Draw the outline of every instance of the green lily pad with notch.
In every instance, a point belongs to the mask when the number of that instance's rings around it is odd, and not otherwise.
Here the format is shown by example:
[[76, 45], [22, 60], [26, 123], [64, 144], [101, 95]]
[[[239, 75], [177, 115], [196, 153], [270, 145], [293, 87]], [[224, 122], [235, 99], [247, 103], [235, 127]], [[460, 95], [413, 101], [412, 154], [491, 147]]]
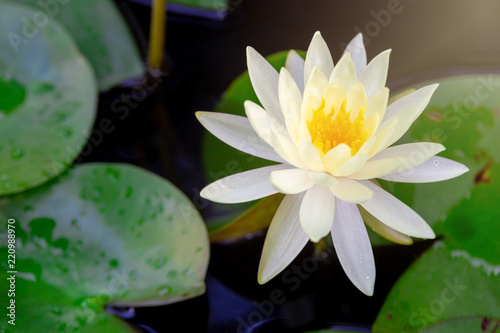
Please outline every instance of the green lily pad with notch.
[[[59, 1], [21, 0], [6, 0], [12, 2], [26, 5], [50, 19], [59, 21], [71, 34], [82, 53], [89, 61], [95, 72], [100, 90], [106, 90], [115, 86], [126, 80], [142, 76], [145, 70], [143, 62], [136, 42], [122, 15], [112, 0]], [[37, 22], [32, 13], [28, 18]], [[20, 44], [19, 49], [23, 49], [26, 45]], [[42, 26], [40, 30], [46, 29]]]
[[[80, 165], [66, 173], [55, 181], [30, 191], [0, 199], [1, 220], [15, 219], [17, 281], [27, 289], [19, 288], [16, 298], [19, 322], [16, 328], [21, 331], [31, 331], [35, 328], [39, 331], [53, 332], [59, 326], [69, 328], [77, 327], [92, 333], [102, 324], [113, 326], [115, 332], [126, 325], [105, 312], [105, 305], [122, 306], [156, 306], [180, 301], [203, 294], [205, 290], [204, 280], [209, 260], [209, 242], [205, 224], [188, 198], [166, 180], [139, 168], [122, 164], [96, 164]], [[2, 251], [3, 272], [7, 258], [5, 246]], [[61, 309], [55, 313], [47, 312], [48, 308]], [[5, 321], [1, 321], [0, 328], [6, 328]], [[45, 304], [39, 308], [32, 304]], [[6, 296], [6, 290], [1, 290], [2, 294]], [[2, 229], [7, 228], [3, 221]], [[46, 316], [42, 321], [37, 319]]]
[[[426, 251], [404, 274], [398, 281], [389, 294], [373, 326], [373, 333], [388, 333], [399, 332], [403, 333], [424, 332], [431, 327], [441, 322], [459, 317], [466, 317], [475, 316], [479, 317], [500, 318], [500, 265], [495, 266], [488, 263], [481, 258], [472, 257], [466, 251], [449, 249], [443, 242], [437, 242], [435, 246]], [[448, 332], [456, 332], [452, 330]]]
[[[441, 142], [448, 148], [442, 155], [464, 163], [471, 169], [469, 173], [450, 181], [431, 184], [394, 184], [393, 190], [403, 196], [411, 206], [425, 218], [443, 238], [435, 247], [430, 249], [408, 269], [392, 289], [375, 323], [373, 332], [419, 332], [423, 329], [439, 331], [441, 325], [454, 325], [451, 321], [459, 317], [482, 317], [500, 318], [500, 224], [496, 223], [500, 216], [498, 187], [500, 183], [500, 148], [497, 143], [500, 138], [500, 126], [499, 115], [500, 97], [493, 92], [500, 87], [500, 77], [495, 75], [471, 75], [444, 79], [429, 107], [410, 130], [409, 136], [413, 139]], [[456, 290], [455, 284], [468, 286], [455, 294], [456, 301], [450, 301], [449, 290]]]
[[[423, 114], [417, 119], [409, 130], [397, 144], [424, 141], [442, 143], [447, 149], [438, 155], [446, 157], [466, 165], [471, 170], [460, 177], [440, 182], [415, 184], [390, 182], [381, 181], [384, 188], [415, 210], [434, 230], [438, 234], [444, 233], [448, 222], [444, 223], [452, 212], [468, 198], [475, 187], [485, 185], [490, 189], [488, 202], [498, 202], [500, 198], [500, 192], [496, 191], [493, 186], [488, 186], [489, 178], [496, 177], [489, 171], [493, 165], [500, 162], [500, 122], [498, 109], [500, 105], [500, 94], [490, 93], [479, 100], [476, 96], [477, 87], [481, 85], [485, 76], [491, 81], [493, 86], [500, 87], [500, 75], [466, 75], [446, 78], [416, 86], [423, 86], [437, 81], [441, 84], [436, 91]], [[479, 206], [484, 207], [485, 203], [480, 201]]]
[[0, 196], [23, 191], [43, 183], [59, 174], [68, 167], [78, 155], [86, 142], [94, 122], [97, 105], [97, 85], [91, 68], [85, 58], [81, 56], [71, 37], [62, 26], [55, 22], [49, 22], [41, 28], [32, 27], [33, 38], [20, 41], [21, 45], [16, 49], [15, 44], [16, 36], [22, 35], [25, 29], [23, 19], [32, 17], [37, 13], [29, 8], [2, 2], [0, 6], [1, 35], [5, 37], [0, 42]]

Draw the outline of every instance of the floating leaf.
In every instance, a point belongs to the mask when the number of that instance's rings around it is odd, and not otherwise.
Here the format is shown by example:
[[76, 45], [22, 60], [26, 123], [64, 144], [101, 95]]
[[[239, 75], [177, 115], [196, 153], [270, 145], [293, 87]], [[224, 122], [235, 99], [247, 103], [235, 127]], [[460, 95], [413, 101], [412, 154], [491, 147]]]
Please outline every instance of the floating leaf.
[[[141, 76], [144, 72], [144, 66], [135, 41], [124, 19], [112, 0], [59, 1], [21, 0], [7, 0], [16, 3], [27, 5], [33, 8], [37, 14], [32, 14], [26, 17], [36, 24], [43, 16], [47, 19], [59, 21], [70, 32], [82, 53], [89, 61], [94, 69], [98, 82], [100, 90], [105, 90], [114, 86], [125, 80]], [[45, 24], [39, 27], [41, 33], [45, 28]], [[18, 48], [22, 49], [25, 45], [21, 44]]]
[[19, 192], [43, 183], [59, 174], [73, 162], [86, 142], [95, 118], [97, 97], [97, 86], [90, 66], [78, 51], [72, 39], [60, 25], [52, 21], [40, 27], [25, 24], [23, 18], [39, 17], [36, 11], [23, 7], [6, 3], [0, 3], [1, 35], [5, 37], [0, 40], [0, 158], [0, 195]]
[[408, 333], [419, 332], [423, 329], [443, 321], [460, 316], [474, 316], [500, 318], [500, 308], [497, 303], [500, 298], [500, 266], [492, 266], [480, 258], [474, 258], [461, 251], [447, 249], [443, 243], [438, 242], [436, 246], [430, 249], [409, 268], [392, 289], [373, 326], [373, 333], [384, 333], [403, 332]]
[[[500, 96], [489, 89], [500, 84], [500, 76], [466, 76], [445, 79], [431, 102], [431, 106], [415, 124], [410, 133], [411, 138], [419, 141], [427, 135], [428, 140], [443, 142], [448, 149], [443, 155], [466, 164], [472, 170], [467, 174], [454, 180], [432, 184], [396, 184], [393, 189], [402, 195], [406, 194], [407, 203], [424, 216], [443, 235], [443, 239], [425, 253], [399, 280], [390, 293], [373, 327], [373, 332], [421, 332], [455, 332], [459, 321], [466, 327], [472, 328], [466, 332], [474, 332], [481, 328], [485, 332], [494, 332], [498, 329], [488, 323], [481, 324], [483, 318], [500, 318], [500, 308], [497, 303], [500, 298], [500, 224], [494, 223], [500, 216], [498, 205], [500, 194], [497, 189], [500, 184], [500, 148], [497, 143], [500, 138], [500, 124], [497, 107], [500, 103]], [[455, 317], [474, 318], [464, 323]]]
[[[118, 164], [85, 164], [72, 169], [55, 182], [24, 193], [4, 198], [0, 203], [0, 211], [3, 215], [2, 220], [15, 219], [17, 242], [17, 281], [25, 285], [26, 289], [19, 288], [16, 298], [19, 318], [17, 329], [28, 332], [34, 330], [48, 332], [56, 331], [57, 325], [72, 327], [79, 323], [75, 318], [80, 308], [121, 328], [123, 324], [104, 312], [104, 305], [127, 306], [151, 306], [171, 303], [200, 295], [205, 291], [204, 279], [209, 259], [209, 244], [205, 224], [192, 204], [184, 195], [166, 180], [136, 167]], [[47, 314], [46, 309], [51, 306], [62, 310], [66, 316], [44, 318], [43, 326], [35, 319]], [[43, 304], [47, 293], [56, 293], [57, 297], [47, 299], [52, 302], [39, 307], [32, 304]], [[3, 266], [7, 257], [3, 248], [2, 254]], [[0, 328], [5, 328], [5, 321], [1, 321]]]
[[[500, 94], [489, 93], [480, 100], [476, 96], [477, 87], [482, 85], [484, 80], [488, 80], [493, 87], [500, 85], [500, 76], [491, 75], [487, 76], [472, 76], [468, 75], [437, 80], [440, 84], [423, 114], [416, 120], [408, 132], [397, 144], [403, 143], [427, 141], [442, 143], [447, 149], [438, 155], [458, 161], [469, 167], [470, 171], [463, 175], [454, 179], [440, 182], [416, 184], [389, 182], [381, 182], [385, 188], [420, 214], [433, 228], [436, 234], [442, 234], [446, 224], [442, 224], [454, 209], [464, 200], [470, 197], [472, 189], [488, 182], [487, 178], [480, 178], [481, 173], [486, 177], [492, 162], [499, 163], [500, 159], [500, 122], [497, 109], [500, 104]], [[489, 202], [493, 203], [500, 198], [497, 191], [492, 190]], [[488, 87], [482, 87], [487, 92]]]

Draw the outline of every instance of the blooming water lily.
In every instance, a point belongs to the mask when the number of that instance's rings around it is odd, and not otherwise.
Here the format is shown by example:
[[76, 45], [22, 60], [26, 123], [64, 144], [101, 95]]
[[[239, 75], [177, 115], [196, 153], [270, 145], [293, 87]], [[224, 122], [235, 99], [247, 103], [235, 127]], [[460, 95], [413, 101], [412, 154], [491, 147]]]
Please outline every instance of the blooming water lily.
[[200, 194], [205, 198], [219, 203], [236, 203], [254, 200], [280, 192], [286, 194], [271, 223], [266, 237], [258, 274], [258, 283], [265, 283], [281, 272], [299, 253], [309, 240], [317, 242], [330, 233], [341, 265], [353, 284], [368, 296], [373, 294], [375, 275], [374, 258], [364, 222], [385, 237], [403, 243], [412, 243], [410, 236], [421, 238], [434, 238], [435, 234], [425, 221], [413, 210], [377, 185], [375, 178], [399, 182], [431, 182], [449, 179], [460, 175], [469, 170], [464, 165], [435, 155], [445, 149], [441, 144], [428, 142], [404, 144], [391, 147], [407, 130], [428, 104], [437, 84], [429, 85], [404, 96], [388, 106], [389, 89], [385, 87], [389, 61], [390, 50], [382, 52], [367, 64], [362, 35], [358, 34], [348, 45], [342, 57], [335, 66], [328, 48], [320, 33], [316, 32], [310, 44], [304, 61], [294, 50], [289, 52], [285, 67], [278, 72], [258, 53], [249, 46], [247, 50], [248, 70], [253, 87], [262, 106], [249, 101], [244, 104], [247, 117], [218, 113], [198, 112], [197, 117], [207, 130], [226, 143], [242, 151], [278, 164], [244, 172], [221, 179], [205, 187]]

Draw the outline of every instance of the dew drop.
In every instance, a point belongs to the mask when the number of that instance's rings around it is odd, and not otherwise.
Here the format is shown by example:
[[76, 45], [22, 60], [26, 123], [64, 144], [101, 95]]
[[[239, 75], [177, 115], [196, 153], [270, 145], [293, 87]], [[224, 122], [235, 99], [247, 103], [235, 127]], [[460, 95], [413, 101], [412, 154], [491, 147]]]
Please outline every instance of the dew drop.
[[159, 203], [157, 206], [157, 213], [160, 214], [164, 212], [164, 208], [163, 203]]
[[128, 277], [129, 275], [129, 280], [131, 281], [135, 281], [139, 278], [140, 274], [140, 272], [139, 271], [134, 269], [135, 270], [130, 271]]
[[98, 187], [96, 187], [92, 193], [92, 198], [94, 202], [100, 202], [102, 198], [103, 191], [102, 188]]
[[73, 135], [73, 131], [71, 129], [67, 128], [61, 128], [57, 130], [57, 134], [63, 138], [65, 138], [65, 139], [69, 138]]
[[56, 329], [60, 332], [66, 332], [67, 325], [65, 324], [67, 323], [57, 322], [56, 325]]
[[53, 84], [42, 82], [37, 82], [30, 84], [29, 88], [32, 93], [38, 95], [44, 94], [47, 93], [52, 92], [55, 90], [55, 86]]
[[188, 268], [182, 272], [182, 275], [186, 277], [192, 274], [192, 269], [190, 268]]
[[52, 313], [57, 316], [61, 316], [62, 314], [62, 310], [60, 308], [56, 307], [54, 309], [53, 307]]
[[178, 275], [178, 271], [176, 270], [170, 270], [167, 274], [167, 278], [171, 279], [175, 279]]
[[170, 293], [171, 291], [171, 287], [169, 286], [163, 286], [159, 288], [158, 287], [158, 292], [160, 296], [164, 296]]
[[106, 168], [106, 169], [105, 173], [107, 177], [110, 181], [115, 182], [120, 179], [120, 171], [116, 169], [112, 168]]
[[75, 219], [73, 220], [72, 220], [70, 224], [72, 225], [70, 226], [76, 230], [80, 230], [80, 227], [77, 220]]
[[438, 166], [440, 164], [439, 161], [440, 160], [434, 160], [433, 162], [434, 166]]
[[77, 254], [78, 256], [79, 250], [77, 249], [78, 248], [73, 247], [69, 248], [67, 252], [70, 257], [75, 257]]
[[124, 197], [128, 199], [129, 198], [132, 196], [133, 190], [131, 186], [127, 186], [124, 194]]
[[60, 100], [62, 98], [63, 94], [60, 92], [56, 92], [52, 95], [54, 100]]
[[12, 148], [11, 155], [12, 158], [15, 159], [21, 159], [24, 155], [24, 151], [22, 149], [15, 147], [17, 148]]
[[161, 268], [167, 264], [167, 257], [160, 257], [156, 258], [149, 258], [146, 263], [154, 269], [157, 270]]
[[58, 273], [61, 274], [61, 273], [64, 274], [68, 273], [69, 269], [65, 266], [59, 263], [57, 265], [56, 263], [56, 268]]
[[49, 119], [49, 124], [59, 124], [64, 122], [69, 116], [69, 114], [65, 112], [58, 112], [51, 114], [51, 115]]

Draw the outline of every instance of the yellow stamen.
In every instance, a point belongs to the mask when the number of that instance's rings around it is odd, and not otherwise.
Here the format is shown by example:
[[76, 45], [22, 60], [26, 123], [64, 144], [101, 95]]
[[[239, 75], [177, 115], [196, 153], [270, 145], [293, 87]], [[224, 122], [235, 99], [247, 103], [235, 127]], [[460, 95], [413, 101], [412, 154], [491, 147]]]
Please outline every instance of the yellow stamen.
[[312, 143], [316, 146], [319, 151], [325, 154], [331, 149], [342, 143], [348, 145], [351, 149], [351, 155], [355, 155], [365, 142], [369, 129], [363, 131], [363, 127], [365, 123], [364, 114], [364, 108], [360, 110], [358, 116], [351, 122], [350, 117], [351, 111], [346, 112], [346, 98], [336, 114], [332, 105], [330, 112], [325, 115], [325, 101], [323, 97], [320, 105], [317, 110], [313, 110], [313, 116], [311, 120], [307, 122], [308, 129], [311, 136]]

